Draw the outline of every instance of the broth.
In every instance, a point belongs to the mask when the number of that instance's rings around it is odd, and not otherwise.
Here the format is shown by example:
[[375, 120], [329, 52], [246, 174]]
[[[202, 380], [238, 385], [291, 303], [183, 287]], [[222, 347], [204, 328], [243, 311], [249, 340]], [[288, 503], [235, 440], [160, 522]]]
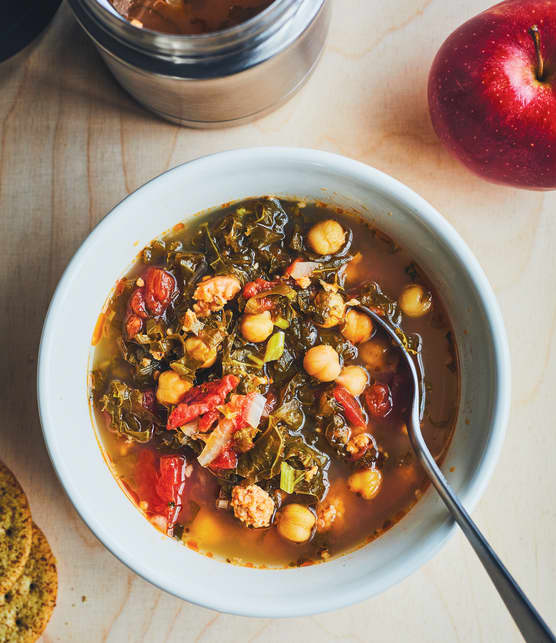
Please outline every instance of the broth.
[[117, 12], [137, 27], [170, 34], [195, 35], [215, 32], [239, 25], [255, 16], [272, 4], [273, 0], [109, 0]]
[[[327, 284], [337, 284], [345, 302], [355, 297], [383, 312], [403, 333], [421, 361], [427, 391], [421, 430], [432, 453], [441, 463], [452, 438], [459, 400], [457, 353], [448, 317], [431, 283], [403, 249], [355, 215], [320, 204], [271, 199], [251, 199], [217, 210], [176, 228], [148, 247], [109, 300], [95, 331], [91, 398], [100, 435], [112, 471], [128, 495], [155, 525], [201, 553], [241, 564], [272, 567], [294, 566], [323, 561], [372, 541], [405, 515], [427, 487], [426, 477], [413, 454], [405, 428], [408, 380], [385, 336], [375, 329], [370, 340], [355, 344], [345, 338], [346, 326], [321, 327], [323, 312], [314, 303]], [[308, 281], [280, 278], [281, 295], [263, 295], [268, 289], [251, 298], [237, 293], [223, 308], [200, 320], [221, 316], [230, 308], [229, 335], [219, 343], [215, 365], [194, 370], [195, 383], [220, 380], [237, 369], [238, 383], [234, 392], [243, 395], [255, 391], [276, 401], [267, 420], [264, 413], [249, 451], [227, 451], [230, 463], [221, 455], [203, 468], [195, 457], [216, 430], [200, 435], [200, 421], [195, 428], [200, 447], [185, 426], [166, 430], [182, 402], [151, 405], [158, 422], [145, 444], [129, 438], [153, 419], [131, 414], [118, 426], [114, 426], [114, 407], [107, 404], [107, 393], [113, 379], [151, 395], [162, 386], [159, 373], [176, 368], [183, 380], [192, 375], [183, 370], [184, 359], [171, 362], [162, 354], [167, 344], [179, 345], [173, 326], [192, 305], [190, 282], [202, 284], [194, 259], [212, 273], [227, 274], [232, 265], [243, 287], [259, 274], [270, 281], [284, 274], [284, 268], [300, 256], [318, 264]], [[366, 429], [359, 428], [337, 397], [338, 383], [322, 381], [305, 373], [305, 348], [296, 354], [290, 336], [294, 331], [305, 337], [315, 331], [313, 345], [334, 345], [346, 365], [363, 367], [370, 377], [363, 394], [352, 396], [364, 416]], [[274, 430], [285, 445], [278, 470], [272, 476], [256, 480], [255, 484], [273, 503], [270, 527], [249, 528], [239, 519], [232, 489], [245, 489], [253, 478], [239, 476], [251, 451]], [[158, 336], [146, 319], [134, 340], [126, 330], [134, 313], [128, 302], [132, 294], [145, 287], [146, 264], [161, 267], [175, 277], [176, 289], [167, 308], [157, 317], [166, 333]], [[139, 464], [147, 451], [154, 454], [150, 485], [160, 484], [157, 459], [178, 454], [188, 475], [179, 479], [180, 495], [172, 519], [161, 518], [145, 488], [145, 472], [138, 481]], [[261, 366], [271, 340], [252, 342], [242, 339], [242, 307], [271, 300], [274, 336], [282, 326], [293, 361], [286, 368], [284, 355]], [[346, 234], [342, 251], [323, 258], [309, 248], [309, 229], [325, 220], [338, 222]], [[305, 508], [318, 518], [307, 541], [295, 543], [283, 536], [284, 507], [291, 504]], [[432, 298], [432, 309], [418, 318], [401, 313], [396, 300], [409, 284], [419, 283]], [[370, 470], [381, 479], [378, 493], [368, 500], [355, 492], [355, 474]], [[368, 393], [373, 387], [387, 386], [391, 409], [381, 418]], [[368, 346], [385, 346], [386, 366], [378, 368], [368, 354]], [[363, 453], [346, 451], [360, 434], [372, 436]], [[288, 306], [299, 316], [299, 306], [306, 306], [301, 331], [293, 316], [285, 329]], [[290, 394], [283, 391], [298, 376], [302, 384]], [[229, 401], [220, 411], [218, 427], [229, 414]], [[292, 488], [287, 482], [291, 468], [298, 480]], [[288, 456], [301, 443], [311, 449]], [[283, 410], [288, 403], [295, 409], [291, 418]], [[231, 348], [228, 344], [234, 324], [238, 324]], [[236, 464], [236, 468], [211, 468], [222, 465]], [[266, 376], [271, 382], [257, 383]], [[268, 270], [269, 261], [277, 270]], [[191, 337], [190, 328], [182, 334]]]

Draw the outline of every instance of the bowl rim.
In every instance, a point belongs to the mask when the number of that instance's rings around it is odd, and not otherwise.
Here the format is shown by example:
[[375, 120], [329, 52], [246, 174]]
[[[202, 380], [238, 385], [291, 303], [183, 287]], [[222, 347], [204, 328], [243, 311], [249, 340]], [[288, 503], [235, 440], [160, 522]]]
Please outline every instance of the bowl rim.
[[[497, 394], [493, 402], [491, 428], [481, 456], [469, 481], [458, 496], [468, 512], [472, 511], [488, 484], [501, 451], [509, 416], [511, 397], [511, 374], [509, 346], [501, 312], [493, 290], [479, 262], [456, 230], [435, 208], [411, 189], [389, 175], [366, 164], [338, 154], [313, 149], [276, 146], [240, 148], [201, 156], [176, 166], [151, 179], [126, 196], [101, 219], [82, 242], [65, 269], [56, 287], [46, 314], [39, 346], [37, 370], [37, 404], [46, 448], [57, 476], [77, 513], [93, 533], [109, 551], [132, 571], [159, 588], [193, 604], [236, 615], [263, 617], [289, 617], [320, 613], [341, 608], [369, 598], [383, 591], [407, 577], [431, 559], [444, 546], [456, 527], [452, 519], [427, 535], [426, 542], [404, 567], [384, 574], [384, 580], [380, 588], [359, 587], [342, 595], [332, 592], [329, 600], [318, 605], [305, 606], [297, 605], [281, 606], [271, 609], [255, 606], [230, 608], [222, 594], [199, 599], [193, 592], [170, 589], [141, 568], [140, 562], [135, 560], [113, 541], [102, 523], [79, 502], [79, 495], [57, 460], [53, 435], [54, 429], [47, 421], [48, 398], [43, 393], [47, 367], [45, 357], [52, 333], [53, 318], [59, 302], [89, 243], [103, 232], [104, 227], [115, 217], [125, 202], [137, 198], [161, 178], [171, 174], [185, 172], [187, 168], [222, 160], [232, 163], [244, 158], [260, 162], [293, 160], [311, 165], [322, 166], [360, 179], [371, 184], [380, 183], [381, 189], [404, 209], [409, 209], [428, 225], [467, 273], [482, 303], [492, 346], [494, 378]], [[252, 569], [254, 573], [273, 573], [274, 570]]]

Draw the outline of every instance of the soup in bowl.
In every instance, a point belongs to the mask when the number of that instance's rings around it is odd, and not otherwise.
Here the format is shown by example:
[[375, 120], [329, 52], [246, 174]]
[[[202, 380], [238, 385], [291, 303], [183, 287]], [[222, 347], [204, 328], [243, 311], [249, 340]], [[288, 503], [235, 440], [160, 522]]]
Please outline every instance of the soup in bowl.
[[242, 201], [175, 225], [172, 231], [145, 247], [130, 272], [118, 282], [96, 325], [90, 395], [109, 464], [124, 490], [156, 528], [198, 551], [240, 564], [289, 567], [321, 562], [374, 539], [406, 514], [426, 488], [426, 478], [411, 449], [406, 424], [411, 392], [409, 373], [390, 339], [357, 307], [364, 304], [387, 318], [414, 356], [423, 381], [422, 420], [426, 440], [440, 463], [452, 437], [458, 404], [458, 371], [455, 342], [448, 317], [429, 280], [405, 251], [359, 216], [324, 204], [267, 197]]
[[491, 290], [475, 259], [449, 225], [427, 204], [401, 184], [364, 165], [319, 151], [260, 148], [219, 154], [174, 169], [132, 194], [98, 225], [72, 261], [57, 290], [45, 324], [39, 364], [39, 401], [46, 442], [60, 478], [79, 512], [103, 542], [128, 565], [154, 583], [188, 600], [233, 613], [278, 616], [310, 613], [339, 607], [381, 591], [426, 561], [447, 537], [452, 524], [414, 459], [406, 433], [407, 376], [393, 347], [357, 306], [361, 303], [384, 315], [404, 339], [418, 363], [423, 381], [422, 423], [427, 442], [463, 501], [470, 508], [487, 481], [502, 439], [509, 398], [509, 368], [504, 330]]

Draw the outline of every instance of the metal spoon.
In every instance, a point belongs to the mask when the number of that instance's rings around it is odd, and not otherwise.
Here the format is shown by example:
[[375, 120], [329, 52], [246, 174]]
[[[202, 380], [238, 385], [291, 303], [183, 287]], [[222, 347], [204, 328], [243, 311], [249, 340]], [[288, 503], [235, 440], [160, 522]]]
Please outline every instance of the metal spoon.
[[364, 306], [360, 305], [355, 307], [370, 316], [375, 324], [384, 330], [400, 350], [411, 375], [412, 399], [407, 426], [409, 438], [423, 468], [448, 509], [474, 549], [491, 579], [524, 638], [528, 642], [540, 643], [556, 641], [554, 635], [485, 539], [449, 485], [428, 448], [422, 435], [420, 426], [419, 377], [413, 360], [397, 334], [380, 315]]

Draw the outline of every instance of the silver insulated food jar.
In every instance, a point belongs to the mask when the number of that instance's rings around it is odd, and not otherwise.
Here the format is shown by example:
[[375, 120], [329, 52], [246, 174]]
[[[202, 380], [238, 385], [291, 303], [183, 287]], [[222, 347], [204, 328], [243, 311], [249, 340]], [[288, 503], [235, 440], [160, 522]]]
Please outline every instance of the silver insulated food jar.
[[116, 13], [107, 0], [68, 0], [77, 19], [92, 39], [106, 63], [122, 86], [140, 103], [163, 118], [178, 124], [196, 128], [221, 127], [244, 123], [274, 109], [293, 95], [302, 85], [317, 63], [324, 46], [330, 19], [329, 0], [276, 0], [266, 9], [246, 22], [222, 31], [199, 35], [172, 35], [135, 27]]

